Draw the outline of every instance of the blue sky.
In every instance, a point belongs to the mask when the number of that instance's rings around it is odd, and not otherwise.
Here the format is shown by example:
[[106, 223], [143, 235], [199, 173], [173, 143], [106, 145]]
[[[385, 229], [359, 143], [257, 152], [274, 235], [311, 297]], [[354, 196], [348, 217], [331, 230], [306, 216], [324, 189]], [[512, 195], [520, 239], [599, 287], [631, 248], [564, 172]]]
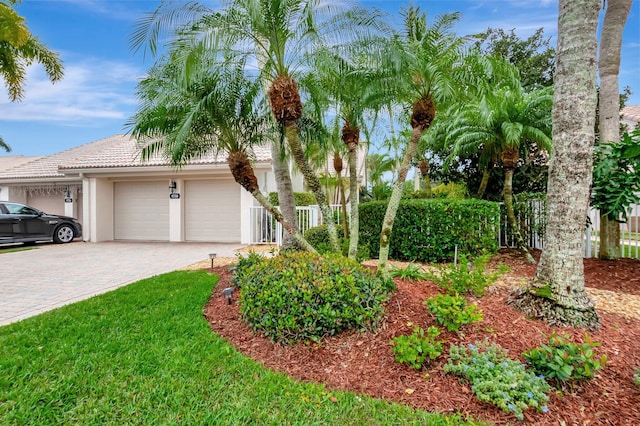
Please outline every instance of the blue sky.
[[[25, 101], [10, 104], [3, 86], [0, 92], [0, 135], [13, 149], [12, 153], [0, 155], [47, 155], [125, 131], [124, 124], [136, 109], [135, 89], [137, 81], [151, 65], [150, 59], [132, 53], [129, 46], [129, 38], [135, 23], [146, 12], [154, 11], [160, 0], [24, 0], [17, 8], [18, 13], [25, 18], [31, 31], [52, 50], [59, 52], [65, 67], [65, 78], [52, 86], [39, 66], [30, 67], [28, 74]], [[508, 30], [514, 28], [520, 37], [526, 37], [540, 27], [544, 27], [546, 35], [551, 37], [554, 46], [557, 29], [557, 1], [546, 0], [430, 1], [413, 1], [431, 16], [447, 12], [460, 11], [464, 16], [455, 31], [460, 35], [479, 33], [490, 27]], [[635, 1], [624, 34], [620, 81], [622, 87], [628, 84], [634, 92], [629, 104], [640, 105], [640, 5]], [[360, 2], [366, 6], [375, 6], [386, 10], [398, 17], [398, 11], [410, 1], [369, 0]], [[205, 0], [201, 2], [214, 7], [214, 2]]]

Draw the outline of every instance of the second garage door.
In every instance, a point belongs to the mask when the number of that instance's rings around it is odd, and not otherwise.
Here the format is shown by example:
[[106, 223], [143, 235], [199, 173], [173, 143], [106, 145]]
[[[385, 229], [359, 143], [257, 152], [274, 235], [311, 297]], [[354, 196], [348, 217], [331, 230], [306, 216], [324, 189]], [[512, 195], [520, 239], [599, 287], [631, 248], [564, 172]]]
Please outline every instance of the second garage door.
[[184, 200], [185, 214], [185, 240], [190, 241], [227, 242], [240, 242], [241, 215], [240, 208], [240, 194], [241, 188], [231, 179], [215, 179], [213, 180], [193, 180], [185, 182]]
[[169, 199], [166, 181], [154, 182], [116, 182], [114, 188], [114, 239], [122, 240], [169, 241]]

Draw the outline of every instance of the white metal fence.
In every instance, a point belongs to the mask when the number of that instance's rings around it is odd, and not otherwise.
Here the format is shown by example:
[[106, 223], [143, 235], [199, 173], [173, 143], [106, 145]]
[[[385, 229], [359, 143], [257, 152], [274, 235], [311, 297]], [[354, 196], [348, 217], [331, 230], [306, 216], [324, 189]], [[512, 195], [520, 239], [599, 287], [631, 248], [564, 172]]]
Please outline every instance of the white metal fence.
[[[523, 237], [530, 248], [542, 249], [544, 245], [544, 230], [545, 226], [544, 207], [544, 200], [529, 200], [526, 214], [516, 212], [516, 219], [519, 224]], [[628, 222], [620, 224], [621, 230], [620, 251], [621, 257], [640, 258], [640, 205], [633, 205], [628, 211]], [[589, 220], [586, 224], [583, 248], [585, 258], [598, 257], [600, 246], [600, 224], [599, 209], [589, 209], [588, 216]], [[503, 208], [499, 238], [500, 247], [515, 247], [515, 240], [506, 219], [506, 214]]]
[[[250, 244], [272, 244], [281, 245], [282, 241], [283, 230], [281, 224], [276, 221], [269, 212], [265, 210], [262, 206], [252, 206], [250, 209]], [[310, 206], [296, 206], [299, 229], [303, 233], [308, 229], [319, 225], [325, 223], [318, 205]], [[341, 219], [341, 205], [331, 205], [335, 223], [340, 223]]]

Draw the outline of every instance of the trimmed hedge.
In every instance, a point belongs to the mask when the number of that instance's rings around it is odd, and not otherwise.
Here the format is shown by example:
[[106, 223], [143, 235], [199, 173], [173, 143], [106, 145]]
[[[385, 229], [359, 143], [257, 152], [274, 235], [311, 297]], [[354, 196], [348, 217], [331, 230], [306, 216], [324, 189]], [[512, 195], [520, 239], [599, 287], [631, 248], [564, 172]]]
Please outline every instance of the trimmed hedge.
[[[294, 192], [294, 198], [296, 206], [308, 206], [317, 204], [315, 197], [312, 192]], [[278, 192], [270, 192], [268, 196], [269, 201], [275, 206], [279, 206]]]
[[341, 256], [322, 256], [306, 252], [285, 252], [273, 258], [267, 258], [242, 270], [242, 275], [238, 277], [242, 289], [240, 298], [241, 310], [244, 320], [255, 330], [263, 333], [276, 342], [287, 343], [309, 340], [318, 340], [327, 335], [334, 335], [343, 330], [375, 327], [384, 312], [384, 305], [394, 288], [393, 282], [373, 273], [356, 262]]
[[[322, 224], [318, 226], [310, 228], [304, 232], [304, 238], [321, 254], [331, 254], [333, 251], [331, 247], [328, 230], [326, 224]], [[368, 246], [365, 244], [359, 243], [356, 257], [358, 261], [361, 261], [370, 259]], [[339, 236], [340, 244], [342, 253], [344, 256], [348, 256], [349, 246], [349, 239]]]
[[[474, 257], [487, 252], [492, 253], [497, 251], [500, 209], [498, 203], [475, 199], [459, 200], [402, 200], [393, 227], [390, 248], [390, 258], [398, 260], [428, 262], [449, 261], [453, 259], [456, 245], [458, 246], [458, 253], [470, 255]], [[359, 221], [360, 235], [360, 244], [367, 245], [372, 259], [379, 256], [380, 233], [388, 201], [374, 201], [361, 204]]]

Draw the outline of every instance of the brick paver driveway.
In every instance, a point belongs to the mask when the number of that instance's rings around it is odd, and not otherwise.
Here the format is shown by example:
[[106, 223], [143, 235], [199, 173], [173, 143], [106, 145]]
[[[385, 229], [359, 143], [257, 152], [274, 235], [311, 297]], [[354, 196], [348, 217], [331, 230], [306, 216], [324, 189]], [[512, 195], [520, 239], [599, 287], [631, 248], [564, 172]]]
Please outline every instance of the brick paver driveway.
[[159, 243], [115, 242], [93, 243], [75, 242], [67, 245], [38, 245], [36, 249], [9, 253], [0, 254], [0, 325], [8, 324], [64, 305], [82, 300], [144, 278], [178, 269], [209, 258], [209, 253], [215, 253], [220, 257], [233, 257], [236, 249], [243, 246], [236, 244], [193, 243]]

